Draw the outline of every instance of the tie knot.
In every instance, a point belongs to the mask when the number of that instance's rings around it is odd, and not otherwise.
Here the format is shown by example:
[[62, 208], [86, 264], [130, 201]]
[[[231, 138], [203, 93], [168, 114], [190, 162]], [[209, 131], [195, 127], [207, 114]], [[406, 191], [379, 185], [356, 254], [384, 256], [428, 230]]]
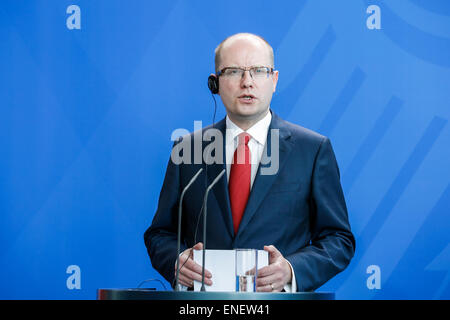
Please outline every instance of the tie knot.
[[242, 132], [242, 133], [238, 135], [238, 145], [248, 145], [249, 141], [251, 137], [248, 133], [244, 132]]

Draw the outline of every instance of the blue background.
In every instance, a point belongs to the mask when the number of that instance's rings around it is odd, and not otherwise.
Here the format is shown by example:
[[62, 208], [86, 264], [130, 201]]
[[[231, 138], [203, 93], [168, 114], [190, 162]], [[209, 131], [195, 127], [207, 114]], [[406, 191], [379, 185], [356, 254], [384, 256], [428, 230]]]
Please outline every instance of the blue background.
[[[96, 288], [135, 287], [144, 279], [163, 278], [152, 269], [143, 241], [143, 233], [150, 224], [155, 210], [171, 146], [170, 135], [177, 127], [193, 131], [194, 120], [212, 123], [213, 102], [206, 85], [207, 76], [214, 70], [214, 48], [227, 36], [242, 31], [260, 34], [272, 44], [280, 78], [271, 106], [280, 116], [330, 137], [338, 160], [352, 228], [358, 242], [356, 255], [347, 269], [318, 290], [335, 291], [338, 299], [450, 299], [450, 147], [450, 0], [353, 1], [264, 1], [217, 1], [183, 0], [177, 1], [61, 0], [35, 1], [1, 0], [0, 10], [0, 299], [96, 299]], [[81, 8], [81, 30], [68, 30], [66, 8], [73, 3]], [[381, 7], [381, 30], [368, 30], [366, 8], [372, 4]], [[68, 265], [78, 265], [81, 270], [81, 289], [69, 290], [66, 285]], [[375, 264], [381, 269], [381, 289], [368, 289], [366, 268]], [[219, 102], [217, 120], [225, 115], [223, 104]], [[162, 288], [158, 281], [146, 285]]]

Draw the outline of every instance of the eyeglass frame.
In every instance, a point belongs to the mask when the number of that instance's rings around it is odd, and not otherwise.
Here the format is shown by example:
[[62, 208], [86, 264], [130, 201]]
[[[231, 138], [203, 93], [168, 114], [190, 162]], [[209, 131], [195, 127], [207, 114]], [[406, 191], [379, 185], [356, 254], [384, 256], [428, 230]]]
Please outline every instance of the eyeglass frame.
[[273, 74], [275, 70], [273, 67], [261, 66], [252, 66], [250, 67], [227, 67], [223, 68], [217, 72], [216, 71], [216, 76], [219, 77], [223, 74], [226, 69], [239, 69], [243, 71], [241, 78], [241, 80], [247, 70], [248, 72], [249, 70], [249, 74], [252, 79], [254, 79], [252, 74], [251, 71], [252, 69], [259, 68], [264, 68], [268, 69], [267, 75], [266, 78], [268, 78], [270, 74]]

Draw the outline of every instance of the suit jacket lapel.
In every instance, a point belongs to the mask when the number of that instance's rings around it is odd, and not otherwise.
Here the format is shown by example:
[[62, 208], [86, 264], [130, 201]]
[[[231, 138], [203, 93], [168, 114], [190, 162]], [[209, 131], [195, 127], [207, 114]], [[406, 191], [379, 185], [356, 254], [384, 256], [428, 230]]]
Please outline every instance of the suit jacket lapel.
[[277, 172], [271, 175], [261, 174], [262, 168], [272, 166], [267, 157], [269, 151], [273, 156], [273, 152], [272, 145], [272, 135], [275, 134], [271, 129], [278, 129], [279, 137], [279, 164], [278, 171], [281, 171], [288, 158], [292, 147], [291, 143], [288, 140], [290, 136], [289, 130], [282, 124], [282, 120], [272, 112], [272, 120], [269, 129], [266, 145], [252, 188], [243, 217], [240, 224], [237, 236], [244, 230], [256, 212], [261, 203], [266, 196], [275, 180], [278, 175]]

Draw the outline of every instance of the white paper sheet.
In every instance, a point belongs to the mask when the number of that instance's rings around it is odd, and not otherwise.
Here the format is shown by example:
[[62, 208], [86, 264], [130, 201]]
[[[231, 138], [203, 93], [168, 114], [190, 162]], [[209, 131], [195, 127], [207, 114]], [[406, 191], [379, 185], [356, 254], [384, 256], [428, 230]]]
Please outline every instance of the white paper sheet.
[[[213, 291], [232, 292], [236, 291], [235, 264], [235, 250], [205, 250], [205, 268], [212, 273], [212, 286], [205, 285], [206, 291]], [[268, 265], [268, 252], [263, 250], [258, 250], [258, 269]], [[197, 264], [202, 265], [202, 250], [194, 250], [194, 260]], [[194, 281], [194, 291], [200, 291], [202, 282]]]

